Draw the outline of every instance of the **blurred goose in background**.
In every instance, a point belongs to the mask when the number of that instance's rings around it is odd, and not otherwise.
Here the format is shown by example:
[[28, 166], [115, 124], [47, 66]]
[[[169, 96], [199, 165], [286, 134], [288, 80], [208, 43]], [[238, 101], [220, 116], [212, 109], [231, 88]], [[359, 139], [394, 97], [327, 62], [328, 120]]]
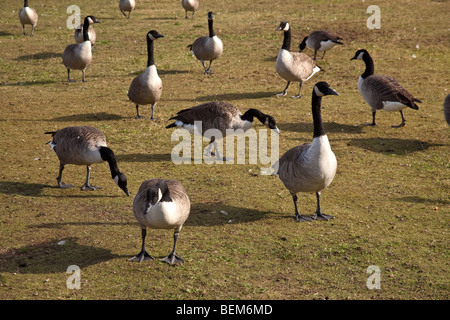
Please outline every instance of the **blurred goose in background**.
[[[280, 132], [273, 117], [265, 114], [256, 109], [249, 109], [243, 114], [233, 105], [226, 102], [215, 101], [198, 105], [194, 107], [179, 111], [176, 116], [171, 117], [169, 120], [176, 120], [171, 124], [165, 127], [168, 128], [177, 127], [186, 129], [192, 134], [198, 134], [211, 140], [207, 149], [208, 155], [212, 155], [210, 147], [214, 146], [217, 159], [223, 160], [217, 148], [216, 139], [215, 135], [210, 135], [207, 131], [211, 129], [215, 129], [221, 132], [222, 138], [231, 133], [230, 131], [239, 130], [246, 131], [252, 127], [254, 116], [267, 127], [273, 130], [279, 134]], [[201, 122], [201, 128], [196, 126], [196, 122]]]
[[176, 180], [154, 179], [143, 181], [133, 201], [133, 212], [141, 228], [141, 236], [142, 242], [141, 251], [135, 256], [129, 259], [129, 261], [141, 262], [154, 259], [145, 249], [146, 228], [161, 229], [170, 229], [174, 230], [173, 240], [174, 239], [173, 248], [170, 255], [160, 260], [171, 265], [181, 264], [185, 261], [177, 255], [175, 251], [178, 237], [181, 230], [190, 213], [190, 201], [186, 191], [180, 182]]
[[107, 147], [106, 138], [102, 132], [95, 128], [87, 126], [71, 126], [52, 132], [44, 132], [52, 135], [52, 139], [49, 143], [52, 149], [60, 160], [59, 174], [57, 178], [58, 186], [63, 189], [71, 188], [75, 186], [62, 182], [62, 173], [66, 164], [82, 165], [86, 165], [87, 169], [87, 173], [85, 182], [81, 188], [83, 190], [94, 190], [100, 187], [90, 185], [89, 181], [90, 177], [91, 165], [95, 163], [100, 163], [107, 161], [110, 167], [111, 175], [114, 182], [129, 196], [127, 185], [127, 180], [125, 175], [119, 171], [114, 153], [111, 149]]
[[315, 31], [311, 33], [303, 39], [299, 46], [300, 53], [304, 50], [306, 46], [314, 50], [314, 56], [313, 60], [316, 60], [317, 51], [323, 51], [322, 59], [324, 58], [326, 51], [330, 50], [337, 45], [343, 45], [342, 41], [341, 43], [342, 38], [331, 32], [326, 30], [322, 30], [318, 31]]
[[[325, 214], [321, 211], [320, 200], [321, 191], [327, 187], [333, 180], [337, 169], [337, 160], [332, 150], [327, 136], [324, 129], [321, 116], [321, 101], [323, 96], [330, 95], [339, 95], [325, 82], [318, 82], [314, 87], [312, 94], [312, 113], [314, 126], [312, 143], [308, 143], [300, 145], [289, 150], [274, 165], [275, 173], [292, 195], [295, 209], [295, 220], [299, 222], [316, 220], [314, 219], [328, 220], [335, 217]], [[313, 217], [300, 214], [297, 205], [297, 192], [315, 192], [317, 200], [317, 209]]]
[[[94, 17], [93, 15], [86, 17], [90, 19], [89, 22], [88, 35], [89, 39], [91, 42], [91, 46], [93, 47], [96, 41], [96, 34], [95, 30], [92, 25], [92, 24], [96, 23], [100, 23], [101, 22]], [[81, 25], [77, 28], [75, 30], [74, 36], [76, 43], [81, 43], [84, 41], [83, 32], [83, 24], [79, 24]]]
[[38, 15], [35, 9], [29, 7], [28, 2], [28, 0], [24, 0], [24, 5], [22, 9], [20, 9], [19, 14], [19, 18], [21, 25], [22, 23], [23, 31], [23, 35], [26, 35], [25, 28], [25, 24], [30, 24], [32, 27], [31, 35], [29, 36], [34, 36], [34, 30], [38, 21]]
[[317, 65], [315, 61], [305, 54], [298, 52], [290, 52], [291, 34], [290, 26], [288, 22], [281, 22], [280, 26], [276, 30], [284, 31], [284, 38], [283, 43], [276, 60], [275, 68], [280, 77], [286, 80], [287, 84], [283, 92], [276, 94], [284, 96], [287, 94], [287, 90], [291, 82], [299, 82], [299, 93], [292, 98], [300, 98], [303, 82], [308, 80], [316, 73], [321, 70]]
[[[135, 8], [135, 0], [120, 0], [119, 3], [119, 8], [122, 13], [125, 17], [130, 18], [131, 10], [132, 12]], [[128, 16], [124, 13], [127, 12], [128, 12]]]
[[146, 35], [148, 60], [147, 61], [147, 67], [144, 73], [137, 76], [131, 82], [128, 92], [129, 99], [136, 104], [136, 110], [137, 114], [136, 119], [145, 118], [139, 114], [139, 105], [144, 105], [151, 104], [152, 113], [150, 119], [154, 121], [154, 108], [156, 104], [160, 99], [162, 92], [162, 82], [158, 74], [154, 59], [154, 54], [153, 41], [164, 36], [160, 34], [155, 30], [151, 30]]
[[415, 110], [419, 108], [415, 102], [421, 103], [421, 101], [413, 97], [397, 80], [390, 76], [378, 75], [374, 75], [374, 62], [367, 50], [362, 49], [357, 51], [351, 60], [363, 60], [366, 67], [364, 73], [358, 78], [358, 88], [360, 93], [364, 100], [368, 103], [372, 110], [372, 123], [368, 124], [369, 125], [376, 126], [375, 117], [377, 110], [396, 111], [400, 112], [402, 120], [401, 124], [391, 126], [395, 128], [404, 126], [406, 121], [402, 110], [408, 107]]
[[[188, 46], [193, 54], [202, 64], [204, 68], [205, 74], [212, 74], [211, 67], [212, 62], [217, 59], [222, 55], [223, 51], [223, 44], [220, 38], [218, 38], [215, 34], [213, 27], [214, 16], [213, 12], [208, 12], [208, 21], [209, 35], [200, 37], [195, 40], [192, 44]], [[208, 60], [210, 61], [209, 67], [207, 69], [204, 62]]]
[[75, 80], [70, 79], [70, 69], [78, 70], [82, 70], [82, 82], [86, 82], [85, 77], [85, 70], [90, 64], [92, 60], [92, 46], [89, 37], [88, 29], [89, 30], [90, 21], [94, 21], [97, 19], [93, 16], [85, 17], [83, 27], [83, 42], [68, 45], [65, 49], [62, 56], [63, 64], [66, 66], [68, 75], [67, 82], [74, 82]]
[[198, 10], [199, 6], [199, 0], [182, 0], [182, 5], [185, 11], [185, 18], [188, 19], [187, 11], [192, 11], [192, 18], [194, 18], [194, 15], [197, 10]]

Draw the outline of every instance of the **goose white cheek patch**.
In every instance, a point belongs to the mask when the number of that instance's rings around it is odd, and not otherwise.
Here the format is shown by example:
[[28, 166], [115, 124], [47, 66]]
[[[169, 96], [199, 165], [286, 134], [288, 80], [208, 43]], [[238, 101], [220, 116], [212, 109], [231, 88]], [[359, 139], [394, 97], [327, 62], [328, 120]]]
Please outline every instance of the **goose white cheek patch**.
[[117, 185], [118, 185], [119, 177], [116, 175], [113, 179], [114, 183]]

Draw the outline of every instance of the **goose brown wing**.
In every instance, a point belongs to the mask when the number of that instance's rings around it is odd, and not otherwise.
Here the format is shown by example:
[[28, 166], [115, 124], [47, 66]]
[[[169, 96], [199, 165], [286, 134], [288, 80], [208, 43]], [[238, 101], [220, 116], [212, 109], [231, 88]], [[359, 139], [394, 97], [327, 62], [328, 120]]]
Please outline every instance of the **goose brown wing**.
[[379, 98], [380, 101], [395, 101], [411, 107], [415, 109], [417, 108], [414, 101], [420, 102], [419, 100], [414, 98], [396, 79], [389, 76], [377, 75], [373, 75], [365, 79], [368, 88], [372, 88]]

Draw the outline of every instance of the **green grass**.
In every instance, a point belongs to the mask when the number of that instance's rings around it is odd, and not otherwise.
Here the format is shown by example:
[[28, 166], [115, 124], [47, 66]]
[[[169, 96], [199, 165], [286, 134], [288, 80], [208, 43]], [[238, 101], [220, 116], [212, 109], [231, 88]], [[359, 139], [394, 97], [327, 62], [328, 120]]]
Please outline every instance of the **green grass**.
[[[22, 3], [4, 3], [0, 24], [0, 130], [1, 134], [0, 207], [0, 299], [449, 299], [448, 257], [449, 197], [449, 129], [442, 112], [444, 98], [450, 88], [447, 68], [450, 64], [449, 1], [406, 2], [378, 1], [382, 18], [380, 30], [367, 30], [367, 1], [288, 1], [276, 6], [265, 0], [253, 2], [251, 6], [240, 1], [209, 1], [201, 5], [193, 20], [186, 20], [179, 1], [141, 1], [129, 20], [123, 17], [116, 4], [78, 0], [82, 16], [93, 14], [103, 23], [95, 25], [97, 38], [92, 65], [86, 70], [87, 83], [81, 83], [81, 72], [71, 72], [77, 83], [65, 83], [67, 74], [60, 57], [66, 45], [73, 42], [73, 30], [66, 29], [66, 3], [50, 1], [29, 1], [40, 15], [34, 38], [23, 36], [17, 13]], [[230, 101], [243, 111], [254, 107], [276, 118], [280, 131], [280, 155], [291, 147], [312, 140], [311, 90], [315, 82], [326, 80], [341, 96], [323, 98], [323, 122], [338, 161], [338, 172], [332, 184], [322, 194], [323, 212], [337, 216], [329, 222], [295, 223], [291, 196], [276, 177], [258, 175], [261, 165], [173, 164], [169, 154], [176, 143], [170, 140], [172, 131], [164, 129], [170, 117], [181, 109], [212, 100]], [[187, 261], [181, 266], [171, 267], [157, 261], [139, 264], [126, 261], [140, 250], [140, 231], [132, 211], [132, 201], [141, 183], [148, 178], [173, 178], [182, 181], [192, 201], [191, 215], [180, 234], [176, 252]], [[51, 137], [42, 133], [72, 125], [91, 125], [103, 131], [118, 160], [119, 168], [128, 176], [130, 198], [112, 183], [107, 163], [92, 166], [92, 182], [103, 189], [86, 193], [77, 188], [62, 190], [56, 187], [59, 162], [47, 143]], [[284, 88], [285, 82], [275, 72], [274, 65], [283, 37], [275, 29], [283, 19], [290, 22], [293, 30], [292, 51], [309, 31], [328, 28], [343, 36], [345, 44], [332, 50], [319, 63], [325, 70], [304, 84], [302, 100], [273, 96]], [[358, 93], [356, 82], [365, 67], [361, 61], [349, 61], [359, 47], [368, 49], [375, 60], [376, 73], [394, 75], [410, 92], [423, 101], [418, 111], [406, 110], [407, 126], [397, 129], [389, 127], [400, 122], [399, 113], [378, 112], [376, 128], [361, 125], [371, 120], [370, 109]], [[154, 28], [166, 36], [155, 43], [155, 59], [163, 84], [163, 95], [155, 110], [158, 122], [134, 120], [135, 108], [126, 95], [131, 80], [146, 67], [145, 33]], [[215, 11], [215, 33], [224, 41], [224, 55], [213, 63], [214, 76], [203, 76], [201, 64], [192, 57], [186, 47], [198, 36], [207, 34], [206, 12]], [[147, 237], [148, 252], [160, 259], [172, 249], [172, 232], [165, 230], [150, 230]], [[85, 176], [85, 167], [66, 166], [64, 181], [81, 187]], [[68, 290], [66, 268], [72, 264], [81, 267], [81, 290]], [[377, 264], [381, 270], [381, 290], [368, 290], [366, 267]], [[300, 210], [311, 215], [315, 209], [315, 195], [299, 194]], [[287, 95], [294, 95], [298, 87], [293, 84]], [[141, 107], [141, 114], [149, 116], [149, 107]]]

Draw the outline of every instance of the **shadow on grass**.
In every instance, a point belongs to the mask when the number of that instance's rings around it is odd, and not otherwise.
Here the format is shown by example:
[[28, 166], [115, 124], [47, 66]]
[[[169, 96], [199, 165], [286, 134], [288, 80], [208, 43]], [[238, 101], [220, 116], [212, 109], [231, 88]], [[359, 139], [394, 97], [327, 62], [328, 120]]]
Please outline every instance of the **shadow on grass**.
[[51, 121], [67, 122], [78, 121], [106, 121], [119, 120], [125, 118], [119, 115], [102, 112], [98, 113], [78, 114], [77, 114], [75, 114], [64, 116], [57, 117], [50, 120]]
[[38, 85], [53, 84], [57, 82], [58, 81], [52, 80], [42, 80], [38, 81], [32, 81], [18, 82], [10, 83], [8, 82], [0, 83], [0, 87], [3, 86], [23, 86]]
[[442, 144], [432, 144], [418, 140], [410, 139], [386, 138], [362, 138], [358, 139], [352, 139], [349, 144], [367, 150], [374, 152], [399, 155], [407, 155], [415, 152], [419, 152], [424, 151], [431, 147], [436, 146], [442, 146]]
[[120, 155], [116, 155], [116, 158], [118, 162], [153, 162], [168, 161], [172, 161], [171, 158], [171, 154], [122, 154]]
[[434, 204], [438, 203], [444, 205], [450, 205], [450, 201], [441, 199], [434, 199], [424, 198], [417, 196], [406, 196], [408, 197], [404, 197], [396, 199], [396, 200], [400, 201], [416, 203], [423, 203]]
[[[186, 70], [170, 70], [158, 69], [158, 73], [159, 75], [176, 74], [184, 74], [190, 72]], [[136, 76], [144, 73], [145, 72], [145, 68], [144, 70], [134, 71], [129, 73], [128, 75], [131, 76]]]
[[0, 270], [3, 272], [20, 272], [21, 274], [32, 273], [30, 274], [66, 273], [68, 266], [75, 265], [82, 269], [86, 267], [107, 261], [112, 259], [126, 257], [118, 255], [112, 254], [110, 250], [83, 245], [77, 243], [78, 238], [67, 238], [64, 245], [58, 245], [58, 240], [29, 245], [18, 248], [12, 249], [0, 254]]
[[1, 31], [0, 31], [0, 36], [12, 36], [15, 35], [9, 32]]
[[275, 92], [249, 92], [247, 93], [232, 93], [226, 94], [210, 95], [198, 97], [194, 100], [201, 101], [223, 101], [236, 100], [255, 99], [266, 98], [274, 96]]
[[41, 53], [36, 53], [27, 55], [23, 55], [16, 58], [14, 59], [17, 61], [32, 60], [34, 59], [39, 60], [43, 60], [55, 58], [60, 58], [62, 57], [62, 53], [60, 52], [39, 52]]
[[[358, 134], [363, 132], [363, 127], [359, 126], [349, 125], [345, 124], [341, 124], [334, 122], [324, 122], [324, 127], [326, 132], [335, 133], [341, 133], [348, 134], [346, 133], [354, 134]], [[304, 132], [313, 132], [313, 123], [311, 118], [311, 122], [289, 123], [278, 123], [278, 127], [279, 127], [281, 131]]]
[[[28, 183], [15, 182], [11, 181], [0, 181], [0, 194], [16, 195], [29, 196], [39, 197], [68, 198], [113, 198], [120, 197], [120, 195], [106, 195], [101, 193], [101, 190], [93, 191], [83, 191], [83, 194], [68, 194], [70, 189], [66, 190], [60, 189], [57, 185], [56, 181], [56, 177], [58, 172], [58, 168], [56, 166], [55, 171], [55, 185]], [[43, 195], [41, 191], [45, 188], [51, 188], [60, 190], [62, 192], [58, 195]], [[81, 189], [81, 183], [79, 187], [75, 186], [74, 190], [75, 189]], [[114, 183], [112, 183], [112, 187], [114, 188]]]
[[232, 206], [218, 202], [214, 202], [210, 203], [192, 203], [190, 215], [185, 224], [187, 226], [211, 226], [241, 223], [256, 221], [263, 218], [267, 212], [260, 211], [255, 209]]

